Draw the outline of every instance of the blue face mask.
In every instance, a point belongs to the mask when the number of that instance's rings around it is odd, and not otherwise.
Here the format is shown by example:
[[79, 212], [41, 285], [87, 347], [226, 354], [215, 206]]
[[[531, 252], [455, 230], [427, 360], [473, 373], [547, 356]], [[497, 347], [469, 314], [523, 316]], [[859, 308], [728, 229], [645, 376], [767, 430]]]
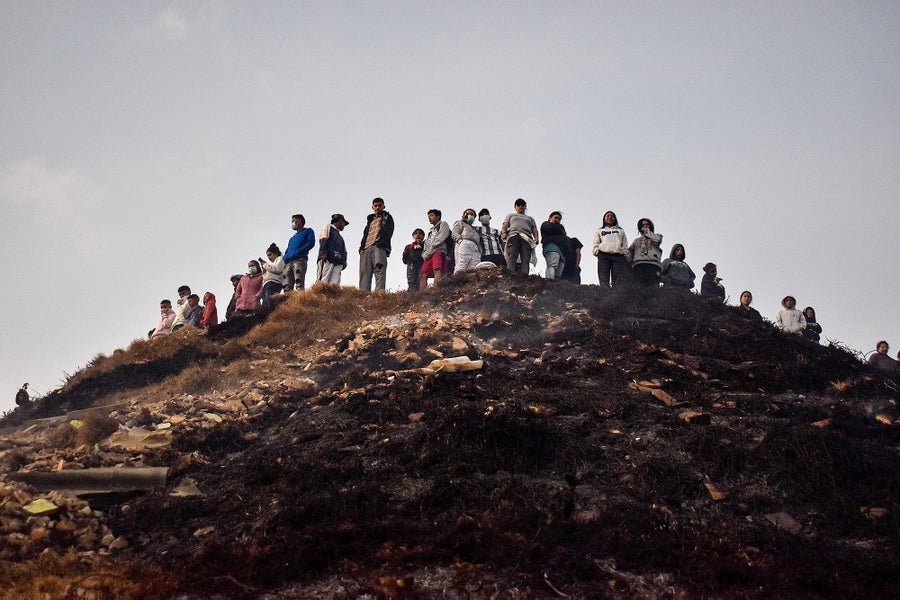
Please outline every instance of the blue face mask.
[[466, 220], [467, 223], [471, 225], [473, 222], [474, 224], [475, 219], [474, 215], [468, 215], [465, 220]]

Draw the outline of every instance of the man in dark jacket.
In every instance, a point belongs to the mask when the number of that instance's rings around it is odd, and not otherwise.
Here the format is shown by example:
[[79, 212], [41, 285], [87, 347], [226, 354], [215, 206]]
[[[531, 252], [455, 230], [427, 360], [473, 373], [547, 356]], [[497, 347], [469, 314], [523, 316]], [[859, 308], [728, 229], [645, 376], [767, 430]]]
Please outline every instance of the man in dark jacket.
[[384, 200], [376, 197], [372, 202], [373, 213], [368, 215], [366, 224], [363, 231], [361, 243], [359, 249], [360, 259], [359, 272], [360, 276], [359, 283], [359, 290], [372, 291], [372, 278], [374, 274], [376, 290], [385, 290], [385, 280], [387, 260], [391, 250], [391, 240], [394, 230], [394, 223], [391, 215], [384, 208]]
[[319, 250], [317, 270], [317, 280], [340, 286], [341, 274], [347, 265], [347, 256], [345, 242], [341, 233], [348, 223], [342, 214], [332, 214], [330, 225], [326, 225], [319, 234]]

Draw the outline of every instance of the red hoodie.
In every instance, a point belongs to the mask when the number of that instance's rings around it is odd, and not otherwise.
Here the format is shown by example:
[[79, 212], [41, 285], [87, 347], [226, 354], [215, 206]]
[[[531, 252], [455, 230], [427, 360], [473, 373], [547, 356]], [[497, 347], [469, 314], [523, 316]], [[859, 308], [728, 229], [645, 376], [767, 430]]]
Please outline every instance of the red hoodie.
[[218, 321], [215, 296], [210, 292], [206, 292], [203, 297], [204, 307], [204, 311], [200, 322], [200, 326], [208, 328], [217, 325]]

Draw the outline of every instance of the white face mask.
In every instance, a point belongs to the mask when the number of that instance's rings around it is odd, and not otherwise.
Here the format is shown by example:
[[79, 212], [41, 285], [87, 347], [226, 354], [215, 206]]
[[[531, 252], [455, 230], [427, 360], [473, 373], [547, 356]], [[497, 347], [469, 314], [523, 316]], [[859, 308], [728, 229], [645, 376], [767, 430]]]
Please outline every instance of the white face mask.
[[485, 226], [489, 226], [489, 225], [491, 221], [491, 216], [487, 214], [486, 214], [479, 217], [479, 221]]
[[257, 274], [259, 272], [259, 268], [255, 266], [251, 266], [248, 270], [248, 274], [253, 275]]
[[298, 224], [296, 222], [292, 222], [291, 224], [291, 228], [292, 230], [297, 231], [299, 228]]

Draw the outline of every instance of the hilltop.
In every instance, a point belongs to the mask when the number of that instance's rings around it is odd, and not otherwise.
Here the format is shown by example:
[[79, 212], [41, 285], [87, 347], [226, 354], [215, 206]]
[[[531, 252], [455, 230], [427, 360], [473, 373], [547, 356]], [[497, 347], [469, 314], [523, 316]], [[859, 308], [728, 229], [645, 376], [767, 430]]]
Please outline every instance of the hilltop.
[[[471, 271], [420, 294], [371, 294], [325, 286], [280, 298], [255, 318], [224, 324], [213, 337], [190, 330], [98, 357], [32, 408], [7, 415], [0, 430], [0, 562], [0, 597], [218, 598], [481, 598], [896, 597], [900, 592], [897, 386], [839, 347], [817, 346], [681, 290], [611, 289]], [[77, 498], [36, 488], [41, 473], [76, 471], [76, 479], [105, 466], [110, 488]], [[23, 507], [42, 497], [55, 503], [46, 515], [28, 516]], [[112, 485], [146, 473], [135, 491]]]

